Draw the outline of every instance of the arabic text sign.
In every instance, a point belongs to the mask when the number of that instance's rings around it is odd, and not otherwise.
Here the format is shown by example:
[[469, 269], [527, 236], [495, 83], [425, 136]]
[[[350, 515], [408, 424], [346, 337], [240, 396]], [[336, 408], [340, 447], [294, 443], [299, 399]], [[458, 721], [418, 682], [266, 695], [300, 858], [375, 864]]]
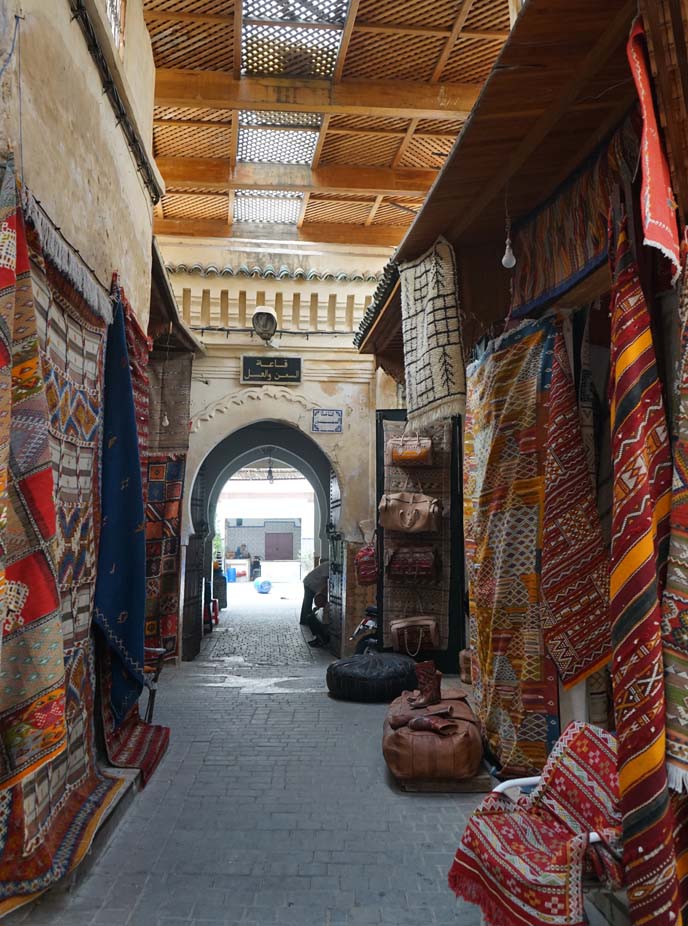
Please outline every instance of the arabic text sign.
[[323, 433], [342, 433], [343, 429], [343, 411], [340, 409], [314, 409], [312, 413], [312, 432]]
[[272, 357], [242, 356], [242, 371], [241, 382], [245, 384], [257, 384], [272, 383], [295, 384], [301, 382], [301, 357]]

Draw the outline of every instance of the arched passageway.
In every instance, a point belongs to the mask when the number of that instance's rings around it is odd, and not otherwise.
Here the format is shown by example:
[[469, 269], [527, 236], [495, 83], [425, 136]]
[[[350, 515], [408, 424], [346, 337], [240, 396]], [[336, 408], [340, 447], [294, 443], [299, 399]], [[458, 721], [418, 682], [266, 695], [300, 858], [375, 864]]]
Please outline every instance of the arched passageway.
[[196, 475], [190, 495], [192, 533], [189, 539], [186, 557], [182, 655], [185, 660], [192, 659], [199, 653], [203, 632], [203, 584], [212, 574], [212, 549], [218, 500], [223, 487], [232, 476], [240, 470], [268, 456], [297, 470], [306, 478], [314, 490], [316, 515], [315, 555], [326, 556], [328, 549], [328, 532], [337, 526], [340, 494], [338, 478], [328, 457], [315, 441], [291, 424], [272, 420], [263, 420], [241, 428], [225, 437], [207, 455]]

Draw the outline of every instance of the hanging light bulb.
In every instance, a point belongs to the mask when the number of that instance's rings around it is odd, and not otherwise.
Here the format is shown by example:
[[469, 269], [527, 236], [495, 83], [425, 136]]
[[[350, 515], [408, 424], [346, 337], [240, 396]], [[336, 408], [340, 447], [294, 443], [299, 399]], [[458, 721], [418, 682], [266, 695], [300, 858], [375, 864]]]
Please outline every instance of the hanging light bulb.
[[513, 251], [511, 238], [507, 236], [505, 251], [501, 262], [503, 267], [510, 270], [514, 268], [516, 264], [516, 258]]
[[273, 484], [274, 482], [274, 478], [271, 461], [271, 458], [269, 458], [269, 462], [267, 474], [267, 480], [269, 484]]
[[162, 420], [162, 426], [165, 428], [169, 427], [170, 422], [168, 416], [166, 412], [165, 411]]
[[511, 236], [511, 222], [508, 204], [508, 188], [505, 192], [505, 228], [506, 234], [505, 251], [501, 263], [504, 268], [510, 270], [514, 268], [516, 264], [516, 258], [513, 251]]

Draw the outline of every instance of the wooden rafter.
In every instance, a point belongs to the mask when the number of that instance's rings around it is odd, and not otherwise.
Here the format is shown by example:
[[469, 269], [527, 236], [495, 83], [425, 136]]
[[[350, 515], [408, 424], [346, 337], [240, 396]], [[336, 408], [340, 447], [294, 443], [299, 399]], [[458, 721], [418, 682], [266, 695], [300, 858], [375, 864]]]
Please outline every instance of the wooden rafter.
[[333, 75], [334, 81], [340, 81], [343, 74], [344, 65], [355, 22], [357, 16], [360, 0], [349, 0], [349, 4], [347, 14]]
[[384, 196], [378, 195], [375, 200], [367, 217], [365, 221], [365, 226], [370, 226], [373, 222], [376, 214], [384, 199]]
[[446, 65], [467, 20], [474, 2], [474, 0], [464, 0], [443, 49], [437, 62], [431, 78], [431, 83], [437, 83], [440, 79]]
[[414, 136], [419, 120], [417, 119], [412, 119], [409, 124], [406, 133], [401, 142], [392, 162], [392, 168], [397, 168], [401, 162], [410, 143]]
[[320, 129], [318, 139], [311, 163], [313, 168], [315, 168], [319, 165], [326, 136], [329, 130], [329, 126], [331, 117], [326, 114], [323, 118]]
[[234, 18], [233, 53], [233, 75], [235, 79], [239, 79], [241, 74], [242, 42], [242, 34], [243, 0], [234, 0]]
[[158, 10], [144, 10], [144, 19], [146, 23], [165, 22], [174, 22], [182, 24], [197, 23], [211, 25], [232, 25], [234, 22], [234, 16], [200, 13]]
[[302, 228], [305, 221], [306, 214], [308, 206], [310, 199], [310, 193], [305, 193], [302, 202], [299, 214], [297, 221], [297, 228]]
[[323, 113], [407, 118], [411, 117], [453, 121], [466, 118], [478, 97], [480, 87], [474, 84], [462, 83], [438, 83], [431, 86], [423, 83], [396, 81], [364, 81], [350, 80], [332, 83], [322, 80], [242, 77], [238, 79], [224, 72], [175, 69], [158, 69], [156, 73], [156, 105], [171, 107], [204, 107], [221, 110], [240, 110], [245, 109], [290, 112], [319, 112]]
[[265, 241], [294, 240], [317, 243], [344, 244], [357, 244], [370, 246], [391, 247], [398, 245], [406, 230], [402, 227], [376, 225], [369, 227], [330, 223], [304, 223], [299, 227], [291, 226], [253, 225], [246, 223], [231, 224], [215, 220], [193, 219], [167, 219], [154, 220], [154, 234], [159, 235], [210, 238], [260, 238]]
[[[328, 135], [388, 137], [404, 138], [408, 134], [405, 130], [356, 128], [333, 126], [326, 116], [322, 125], [328, 120], [327, 131]], [[219, 122], [203, 120], [185, 120], [157, 118], [153, 120], [154, 127], [195, 128], [230, 128], [230, 122]], [[244, 127], [249, 131], [275, 131], [276, 127], [281, 132], [296, 132], [300, 133], [306, 130], [320, 131], [309, 126], [295, 125], [265, 125], [251, 125]], [[448, 138], [453, 140], [456, 136], [456, 132], [421, 132], [415, 131], [415, 138]]]
[[341, 165], [329, 165], [312, 168], [303, 165], [259, 163], [238, 163], [232, 167], [229, 159], [207, 158], [177, 158], [159, 157], [156, 162], [169, 190], [180, 191], [188, 190], [193, 191], [201, 190], [211, 193], [250, 189], [275, 190], [315, 193], [362, 193], [366, 195], [425, 196], [437, 174], [435, 170], [352, 167]]

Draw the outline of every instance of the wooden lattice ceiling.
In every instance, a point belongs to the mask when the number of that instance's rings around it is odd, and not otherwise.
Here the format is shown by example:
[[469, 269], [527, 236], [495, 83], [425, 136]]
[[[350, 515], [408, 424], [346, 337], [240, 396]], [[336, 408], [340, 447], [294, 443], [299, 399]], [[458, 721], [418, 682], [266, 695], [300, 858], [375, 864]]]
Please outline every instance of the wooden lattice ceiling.
[[452, 147], [506, 39], [520, 0], [143, 0], [157, 70], [153, 149], [168, 191], [156, 209], [156, 233], [210, 237], [264, 237], [394, 246], [401, 240]]

